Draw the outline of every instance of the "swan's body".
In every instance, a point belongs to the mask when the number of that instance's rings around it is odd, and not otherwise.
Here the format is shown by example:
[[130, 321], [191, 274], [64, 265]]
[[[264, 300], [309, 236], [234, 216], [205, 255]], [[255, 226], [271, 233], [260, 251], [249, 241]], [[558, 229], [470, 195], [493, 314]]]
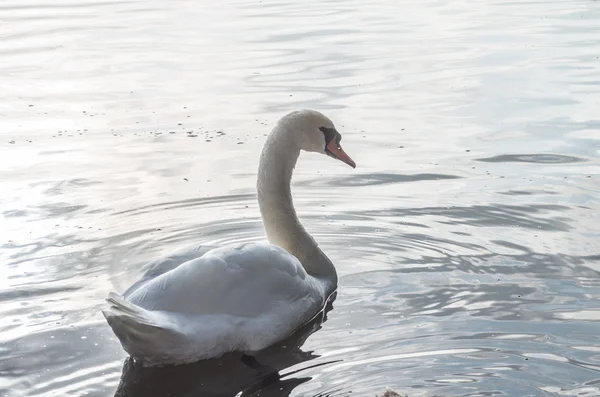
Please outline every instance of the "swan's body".
[[337, 276], [334, 266], [299, 222], [292, 204], [290, 186], [292, 172], [301, 149], [326, 153], [353, 166], [353, 162], [339, 146], [340, 136], [329, 119], [315, 111], [299, 111], [286, 116], [279, 121], [267, 140], [261, 156], [257, 186], [259, 203], [267, 236], [271, 244], [247, 244], [213, 249], [198, 247], [178, 252], [149, 264], [143, 277], [120, 296], [112, 292], [107, 300], [111, 306], [102, 312], [126, 351], [135, 359], [148, 365], [167, 364], [182, 364], [219, 356], [234, 351], [249, 353], [261, 350], [287, 337], [317, 314], [337, 285]]

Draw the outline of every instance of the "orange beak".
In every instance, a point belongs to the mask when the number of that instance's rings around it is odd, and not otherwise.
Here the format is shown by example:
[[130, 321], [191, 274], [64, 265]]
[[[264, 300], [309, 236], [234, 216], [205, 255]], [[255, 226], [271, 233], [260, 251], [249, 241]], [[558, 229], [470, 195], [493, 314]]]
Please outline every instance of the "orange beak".
[[327, 154], [336, 159], [340, 160], [354, 168], [356, 167], [356, 163], [347, 155], [338, 143], [337, 144], [335, 138], [327, 145], [325, 150]]

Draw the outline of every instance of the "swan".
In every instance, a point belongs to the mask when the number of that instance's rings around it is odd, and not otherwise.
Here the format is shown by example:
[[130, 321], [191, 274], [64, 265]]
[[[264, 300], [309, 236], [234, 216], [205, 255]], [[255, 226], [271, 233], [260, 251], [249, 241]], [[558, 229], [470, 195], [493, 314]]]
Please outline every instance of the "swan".
[[106, 300], [108, 304], [102, 313], [126, 352], [136, 361], [146, 366], [187, 364], [236, 352], [251, 358], [258, 352], [286, 338], [320, 312], [337, 286], [337, 275], [334, 265], [300, 223], [293, 205], [290, 186], [292, 174], [301, 150], [325, 154], [355, 168], [356, 164], [340, 146], [341, 136], [330, 119], [315, 110], [299, 110], [286, 115], [279, 120], [267, 138], [260, 156], [257, 183], [257, 196], [268, 243], [253, 243], [215, 248], [199, 246], [182, 250], [147, 264], [143, 276], [121, 295], [111, 292]]

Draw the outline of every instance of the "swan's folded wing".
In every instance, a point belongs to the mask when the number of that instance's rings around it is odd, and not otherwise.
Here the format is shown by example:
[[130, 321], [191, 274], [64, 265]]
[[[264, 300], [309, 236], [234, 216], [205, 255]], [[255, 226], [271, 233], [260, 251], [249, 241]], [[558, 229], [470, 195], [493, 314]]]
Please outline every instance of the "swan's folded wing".
[[132, 293], [129, 298], [131, 302], [148, 310], [159, 310], [192, 315], [221, 314], [245, 317], [255, 317], [267, 312], [280, 305], [288, 305], [299, 300], [310, 300], [319, 299], [323, 293], [320, 286], [312, 277], [308, 276], [299, 261], [281, 248], [267, 244], [247, 244], [240, 247], [211, 250], [205, 254], [151, 280]]
[[193, 246], [180, 249], [153, 261], [144, 266], [142, 277], [127, 289], [122, 295], [127, 298], [138, 289], [149, 281], [163, 274], [176, 268], [182, 264], [202, 256], [215, 247], [195, 245]]

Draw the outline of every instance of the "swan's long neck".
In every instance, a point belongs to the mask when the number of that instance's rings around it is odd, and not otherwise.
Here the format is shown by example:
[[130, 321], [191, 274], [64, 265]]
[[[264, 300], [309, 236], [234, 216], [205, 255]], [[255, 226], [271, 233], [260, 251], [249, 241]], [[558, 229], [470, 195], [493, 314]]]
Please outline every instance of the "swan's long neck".
[[293, 170], [300, 153], [283, 125], [278, 125], [270, 134], [264, 146], [260, 159], [257, 187], [259, 204], [262, 217], [267, 236], [270, 242], [283, 248], [299, 259], [306, 271], [311, 275], [321, 279], [328, 284], [328, 292], [332, 292], [338, 282], [335, 267], [300, 223], [293, 205], [290, 186]]

